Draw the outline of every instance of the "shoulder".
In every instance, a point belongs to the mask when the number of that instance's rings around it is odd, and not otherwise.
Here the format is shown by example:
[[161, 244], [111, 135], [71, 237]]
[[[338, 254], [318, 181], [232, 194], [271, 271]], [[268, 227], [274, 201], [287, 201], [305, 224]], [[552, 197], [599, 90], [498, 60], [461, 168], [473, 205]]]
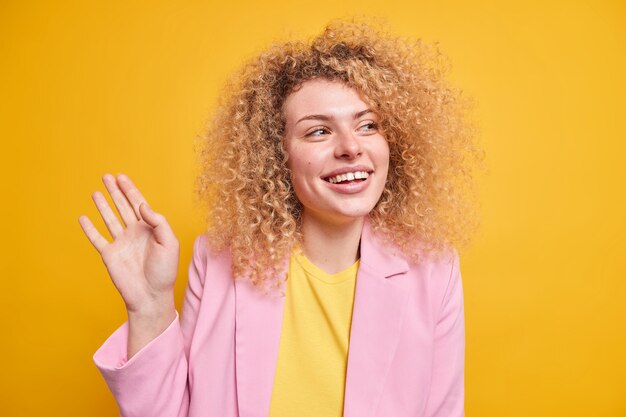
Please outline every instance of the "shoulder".
[[193, 245], [193, 253], [194, 257], [199, 257], [206, 260], [206, 254], [208, 246], [208, 238], [206, 233], [202, 233], [195, 238]]
[[449, 278], [455, 268], [458, 268], [459, 260], [459, 252], [454, 248], [447, 248], [447, 249], [434, 252], [418, 251], [416, 264], [426, 266], [439, 276], [443, 278]]
[[461, 288], [460, 264], [458, 251], [453, 247], [449, 247], [443, 250], [437, 251], [427, 251], [424, 242], [416, 239], [415, 244], [412, 249], [415, 251], [408, 255], [397, 247], [395, 252], [400, 254], [408, 265], [407, 277], [411, 281], [417, 292], [420, 297], [426, 297], [434, 307], [440, 306], [450, 297], [452, 293], [457, 293]]
[[221, 272], [220, 276], [225, 274], [230, 275], [231, 261], [231, 256], [228, 248], [218, 248], [212, 244], [209, 236], [206, 232], [197, 236], [194, 241], [192, 259], [192, 264], [196, 269], [201, 280], [204, 281], [206, 275], [210, 272]]
[[394, 241], [393, 237], [385, 233], [375, 231], [367, 224], [362, 234], [361, 247], [369, 257], [376, 258], [380, 257], [384, 263], [389, 263], [394, 258], [401, 262], [405, 262], [410, 270], [418, 269], [423, 271], [427, 270], [438, 276], [446, 275], [446, 271], [450, 272], [454, 265], [458, 265], [459, 259], [459, 255], [457, 251], [454, 247], [450, 246], [444, 249], [436, 250], [432, 250], [426, 241], [416, 236], [406, 247], [401, 247]]
[[462, 310], [463, 302], [463, 290], [460, 271], [459, 254], [455, 248], [451, 248], [435, 253], [431, 253], [424, 255], [421, 265], [424, 279], [426, 280], [425, 285], [426, 290], [429, 295], [433, 316], [438, 322], [444, 317], [450, 314], [450, 311], [458, 311]]
[[436, 251], [431, 251], [419, 250], [414, 258], [408, 257], [406, 258], [409, 263], [411, 270], [416, 269], [424, 273], [438, 286], [447, 287], [449, 283], [455, 279], [459, 271], [459, 253], [455, 248], [451, 247], [444, 250]]
[[213, 244], [210, 239], [209, 235], [205, 232], [197, 236], [194, 241], [193, 248], [193, 252], [194, 258], [197, 257], [204, 260], [223, 261], [230, 260], [230, 251], [226, 248], [220, 248]]

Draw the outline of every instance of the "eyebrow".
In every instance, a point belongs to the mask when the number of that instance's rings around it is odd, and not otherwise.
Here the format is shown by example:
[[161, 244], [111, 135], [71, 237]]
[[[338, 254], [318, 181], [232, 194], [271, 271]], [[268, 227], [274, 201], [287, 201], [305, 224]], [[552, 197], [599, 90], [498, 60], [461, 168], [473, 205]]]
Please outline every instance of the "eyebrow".
[[[318, 120], [327, 121], [332, 119], [333, 117], [327, 115], [319, 114], [313, 114], [311, 115], [307, 115], [301, 118], [295, 123], [296, 125], [302, 121], [307, 120]], [[354, 114], [353, 119], [357, 119], [368, 113], [373, 113], [373, 110], [368, 108], [362, 111], [360, 111]]]

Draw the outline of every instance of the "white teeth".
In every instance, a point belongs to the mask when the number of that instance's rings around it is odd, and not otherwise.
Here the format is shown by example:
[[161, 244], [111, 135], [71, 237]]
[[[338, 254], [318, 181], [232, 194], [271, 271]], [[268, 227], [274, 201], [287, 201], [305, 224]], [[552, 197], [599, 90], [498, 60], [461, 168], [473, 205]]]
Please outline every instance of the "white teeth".
[[351, 172], [344, 174], [337, 175], [333, 177], [328, 177], [328, 181], [334, 184], [340, 183], [344, 181], [351, 181], [357, 179], [366, 179], [369, 177], [369, 173], [362, 171], [357, 171], [355, 172]]

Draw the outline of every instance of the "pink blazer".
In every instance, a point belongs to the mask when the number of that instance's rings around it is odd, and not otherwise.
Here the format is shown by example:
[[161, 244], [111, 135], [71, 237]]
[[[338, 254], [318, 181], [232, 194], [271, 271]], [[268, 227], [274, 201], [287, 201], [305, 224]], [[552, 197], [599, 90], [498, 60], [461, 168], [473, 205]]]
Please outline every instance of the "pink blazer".
[[[279, 346], [284, 302], [284, 297], [264, 296], [244, 280], [233, 281], [229, 254], [208, 252], [206, 235], [200, 235], [195, 242], [181, 318], [177, 317], [166, 330], [127, 361], [127, 322], [115, 331], [94, 355], [94, 360], [118, 403], [122, 416], [150, 417], [157, 416], [268, 417]], [[344, 409], [344, 417], [456, 417], [464, 415], [464, 329], [462, 286], [457, 253], [410, 265], [399, 253], [382, 244], [365, 223], [361, 240], [361, 262], [357, 277], [348, 359]]]

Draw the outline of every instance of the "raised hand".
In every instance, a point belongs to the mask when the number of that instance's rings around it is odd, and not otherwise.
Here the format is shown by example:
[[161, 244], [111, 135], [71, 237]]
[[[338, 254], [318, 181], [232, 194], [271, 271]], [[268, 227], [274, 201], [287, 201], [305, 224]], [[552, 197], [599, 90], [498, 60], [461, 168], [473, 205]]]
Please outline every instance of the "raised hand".
[[[138, 348], [155, 336], [175, 317], [174, 302], [174, 285], [178, 268], [179, 252], [179, 243], [165, 217], [153, 211], [137, 188], [128, 177], [122, 174], [115, 177], [106, 173], [103, 181], [124, 223], [120, 223], [101, 192], [94, 192], [92, 197], [112, 237], [112, 243], [102, 236], [87, 216], [80, 216], [79, 222], [86, 236], [100, 254], [114, 284], [124, 300], [128, 313], [131, 327], [141, 327], [140, 336], [134, 348]], [[129, 340], [129, 357], [133, 354], [131, 347], [132, 340]]]

